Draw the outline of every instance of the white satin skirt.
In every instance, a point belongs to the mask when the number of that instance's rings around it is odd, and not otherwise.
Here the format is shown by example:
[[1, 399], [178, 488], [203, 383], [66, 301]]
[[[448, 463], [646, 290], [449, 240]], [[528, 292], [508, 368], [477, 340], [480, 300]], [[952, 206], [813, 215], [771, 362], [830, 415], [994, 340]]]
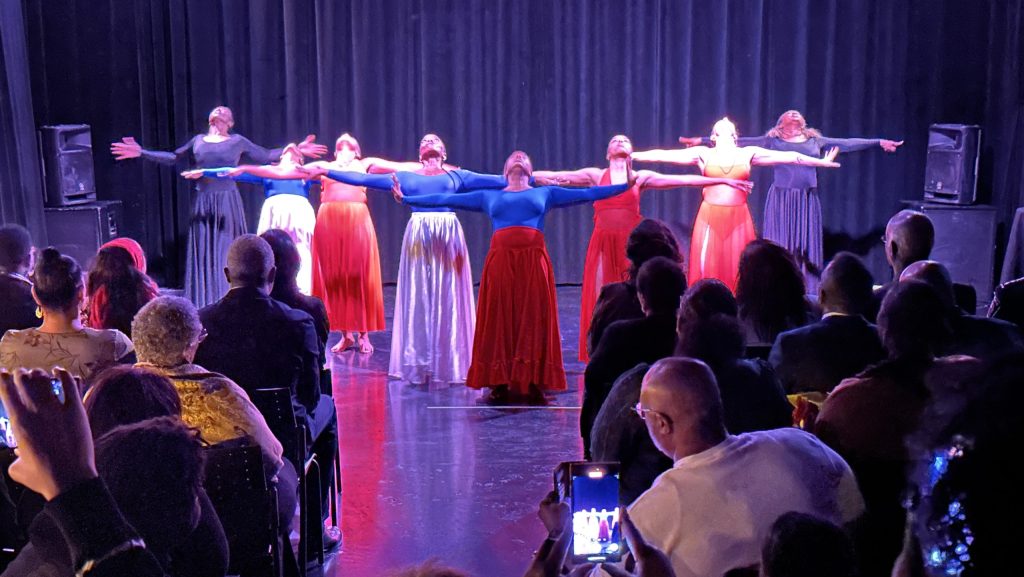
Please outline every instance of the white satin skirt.
[[270, 229], [280, 229], [288, 233], [297, 247], [300, 257], [300, 267], [297, 277], [297, 285], [302, 294], [311, 295], [312, 275], [312, 263], [311, 250], [313, 233], [316, 222], [316, 216], [309, 202], [305, 197], [289, 194], [279, 194], [267, 198], [263, 204], [257, 230], [258, 235]]
[[464, 383], [470, 366], [475, 324], [475, 306], [470, 262], [461, 224], [453, 212], [413, 212], [404, 234], [397, 284], [389, 373], [391, 377], [418, 384], [434, 381], [445, 383]]

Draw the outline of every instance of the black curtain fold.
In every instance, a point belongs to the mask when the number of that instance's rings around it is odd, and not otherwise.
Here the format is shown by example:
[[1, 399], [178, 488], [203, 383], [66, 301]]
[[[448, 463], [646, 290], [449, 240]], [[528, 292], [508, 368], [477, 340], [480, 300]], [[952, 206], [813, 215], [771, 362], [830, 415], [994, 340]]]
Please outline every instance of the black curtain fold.
[[[237, 131], [266, 146], [278, 146], [313, 132], [330, 147], [341, 132], [352, 132], [366, 155], [412, 160], [421, 134], [436, 131], [447, 143], [451, 162], [476, 171], [498, 172], [512, 149], [527, 150], [538, 169], [602, 166], [606, 143], [614, 133], [629, 134], [638, 148], [673, 147], [679, 135], [706, 135], [716, 119], [728, 114], [744, 134], [764, 133], [784, 110], [796, 108], [827, 135], [905, 138], [906, 145], [895, 156], [876, 151], [842, 155], [842, 169], [819, 171], [828, 249], [853, 248], [866, 256], [881, 281], [887, 279], [877, 235], [902, 199], [921, 199], [928, 125], [937, 122], [978, 123], [984, 130], [982, 190], [1006, 223], [1021, 200], [1021, 28], [1024, 1], [912, 0], [897, 1], [779, 0], [593, 2], [588, 0], [336, 0], [24, 0], [36, 125], [80, 121], [93, 126], [99, 196], [126, 201], [128, 234], [143, 242], [164, 282], [180, 282], [190, 200], [189, 185], [170, 170], [138, 162], [115, 163], [105, 151], [107, 143], [130, 134], [150, 148], [173, 149], [204, 128], [207, 111], [221, 103], [234, 108]], [[593, 210], [584, 206], [557, 211], [547, 218], [546, 235], [559, 282], [579, 282]], [[385, 280], [394, 280], [407, 211], [384, 193], [373, 193], [369, 203], [378, 229]], [[647, 192], [641, 203], [645, 214], [668, 221], [685, 243], [700, 199], [698, 189]], [[462, 215], [476, 275], [480, 273], [491, 229], [481, 215]], [[758, 169], [751, 207], [759, 230], [771, 170]], [[243, 194], [252, 229], [262, 200], [259, 191], [246, 187]]]

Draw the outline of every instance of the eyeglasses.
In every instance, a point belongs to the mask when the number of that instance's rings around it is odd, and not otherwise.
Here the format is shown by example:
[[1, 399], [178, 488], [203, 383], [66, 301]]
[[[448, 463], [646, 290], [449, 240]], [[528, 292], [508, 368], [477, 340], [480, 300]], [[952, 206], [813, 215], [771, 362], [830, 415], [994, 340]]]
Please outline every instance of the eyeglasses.
[[197, 343], [202, 343], [208, 336], [208, 331], [204, 328], [202, 328], [200, 333], [197, 339]]
[[641, 420], [647, 420], [647, 414], [652, 413], [660, 415], [667, 420], [667, 416], [663, 413], [655, 410], [642, 407], [642, 403], [638, 402], [633, 408], [633, 411], [639, 416]]

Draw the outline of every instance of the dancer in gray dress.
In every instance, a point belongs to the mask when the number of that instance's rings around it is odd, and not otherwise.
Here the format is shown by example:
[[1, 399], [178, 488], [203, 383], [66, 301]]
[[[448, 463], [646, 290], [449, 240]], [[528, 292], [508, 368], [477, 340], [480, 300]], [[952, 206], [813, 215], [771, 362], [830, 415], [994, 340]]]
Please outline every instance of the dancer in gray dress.
[[[233, 239], [248, 232], [242, 202], [235, 181], [227, 179], [204, 178], [197, 180], [196, 195], [189, 225], [186, 258], [185, 295], [199, 308], [217, 301], [227, 292], [228, 286], [224, 273], [228, 248]], [[233, 167], [238, 165], [244, 155], [253, 164], [268, 164], [277, 160], [283, 152], [281, 148], [269, 150], [253, 143], [243, 136], [229, 132], [234, 123], [231, 109], [219, 105], [208, 114], [209, 129], [207, 133], [197, 135], [173, 152], [145, 150], [131, 136], [111, 144], [111, 151], [117, 160], [141, 158], [166, 165], [174, 165], [187, 159], [190, 166], [197, 168]], [[326, 153], [326, 147], [313, 142], [315, 137], [311, 135], [298, 145], [304, 156], [319, 157]]]

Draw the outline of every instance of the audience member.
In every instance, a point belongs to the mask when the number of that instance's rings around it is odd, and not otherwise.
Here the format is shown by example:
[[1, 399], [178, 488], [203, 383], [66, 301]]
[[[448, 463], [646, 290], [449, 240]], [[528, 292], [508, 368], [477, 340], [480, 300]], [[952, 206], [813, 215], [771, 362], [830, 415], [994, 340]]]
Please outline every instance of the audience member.
[[955, 373], [970, 360], [965, 357], [936, 360], [936, 353], [943, 349], [951, 334], [944, 304], [932, 287], [919, 281], [908, 280], [899, 283], [887, 293], [878, 318], [882, 341], [888, 352], [888, 360], [868, 369], [856, 377], [844, 380], [825, 401], [817, 418], [816, 435], [845, 458], [855, 472], [867, 505], [867, 514], [857, 537], [865, 573], [872, 575], [890, 568], [899, 550], [904, 523], [901, 500], [908, 461], [906, 439], [918, 426], [920, 416], [930, 398], [925, 382], [928, 372]]
[[783, 515], [776, 520], [762, 550], [761, 561], [761, 576], [766, 577], [854, 577], [858, 575], [856, 558], [852, 541], [842, 529], [833, 523], [804, 513], [791, 512]]
[[106, 246], [98, 252], [88, 276], [86, 285], [88, 306], [87, 311], [88, 326], [98, 329], [116, 329], [131, 337], [131, 321], [142, 306], [160, 294], [155, 283], [147, 276], [136, 268], [136, 261], [129, 251], [118, 246]]
[[790, 253], [784, 248], [768, 240], [754, 240], [746, 246], [740, 256], [736, 292], [740, 320], [748, 346], [771, 347], [779, 333], [809, 324], [814, 319], [814, 312], [807, 300], [803, 276]]
[[787, 427], [792, 424], [792, 406], [787, 399], [773, 370], [767, 362], [759, 359], [744, 359], [744, 336], [738, 320], [729, 313], [737, 309], [735, 301], [725, 284], [715, 279], [701, 279], [684, 295], [678, 321], [678, 340], [675, 355], [697, 359], [707, 364], [714, 373], [724, 409], [725, 425], [730, 432], [738, 433]]
[[910, 476], [911, 493], [909, 498], [908, 527], [901, 557], [892, 573], [894, 577], [925, 577], [1011, 575], [1020, 566], [1018, 548], [1024, 539], [1024, 525], [1020, 521], [1019, 490], [1024, 484], [1022, 469], [1013, 465], [1024, 433], [1019, 409], [1024, 403], [1024, 355], [1014, 355], [994, 363], [989, 369], [961, 387], [955, 395], [935, 392], [936, 400], [926, 410], [921, 420], [922, 428], [910, 437], [914, 466]]
[[1003, 283], [996, 289], [988, 311], [988, 317], [1011, 322], [1020, 329], [1024, 329], [1024, 277]]
[[864, 315], [872, 303], [872, 279], [870, 273], [859, 258], [851, 253], [843, 252], [836, 255], [823, 272], [819, 292], [819, 303], [824, 312], [822, 319], [815, 323], [779, 334], [768, 358], [787, 393], [815, 392], [828, 393], [843, 379], [854, 376], [867, 367], [883, 359], [885, 355], [876, 327], [865, 320]]
[[[320, 340], [321, 366], [327, 366], [325, 350], [329, 334], [329, 321], [324, 303], [320, 298], [303, 294], [298, 288], [297, 277], [301, 262], [301, 258], [294, 242], [288, 233], [279, 229], [269, 229], [260, 235], [270, 246], [273, 252], [276, 271], [272, 290], [270, 295], [273, 299], [283, 303], [294, 309], [304, 311], [312, 317]], [[329, 387], [323, 391], [329, 393]]]
[[9, 330], [20, 330], [39, 326], [41, 319], [36, 313], [36, 304], [31, 293], [31, 282], [27, 276], [33, 265], [34, 250], [29, 232], [19, 225], [5, 225], [0, 228], [0, 337]]
[[120, 248], [128, 252], [131, 256], [135, 268], [143, 274], [147, 274], [147, 260], [144, 251], [139, 243], [133, 239], [128, 237], [118, 237], [100, 246], [101, 250], [106, 248], [115, 247]]
[[580, 421], [580, 427], [586, 457], [590, 456], [590, 434], [595, 419], [616, 380], [625, 372], [641, 363], [650, 363], [673, 354], [676, 340], [676, 316], [681, 297], [686, 289], [686, 278], [680, 263], [664, 257], [654, 257], [641, 266], [636, 278], [637, 296], [645, 316], [641, 318], [617, 321], [608, 326], [597, 347], [592, 353], [584, 374], [584, 393]]
[[668, 554], [677, 577], [720, 575], [733, 568], [758, 564], [762, 546], [778, 516], [791, 511], [809, 513], [843, 526], [857, 519], [864, 505], [851, 470], [839, 456], [807, 432], [792, 428], [732, 435], [726, 430], [717, 383], [711, 369], [699, 360], [672, 357], [657, 362], [645, 376], [637, 409], [657, 447], [675, 462], [674, 467], [659, 477], [652, 488], [637, 499], [629, 509], [629, 516], [650, 542]]
[[79, 377], [87, 378], [94, 373], [117, 362], [132, 361], [133, 344], [124, 333], [115, 329], [95, 329], [83, 327], [80, 316], [80, 309], [84, 296], [82, 270], [73, 258], [63, 255], [54, 248], [46, 248], [41, 252], [31, 276], [33, 297], [43, 320], [38, 328], [8, 331], [0, 341], [0, 366], [12, 370], [19, 367], [38, 368], [46, 370], [62, 367]]
[[[297, 422], [305, 424], [311, 440], [310, 451], [318, 456], [323, 493], [320, 509], [326, 516], [337, 448], [337, 419], [332, 397], [320, 394], [321, 346], [312, 317], [303, 311], [294, 309], [269, 297], [276, 273], [272, 249], [268, 243], [256, 235], [244, 235], [235, 239], [229, 248], [225, 273], [231, 288], [221, 300], [200, 310], [200, 317], [209, 334], [199, 345], [195, 357], [196, 363], [226, 376], [248, 391], [280, 387], [288, 388], [291, 392]], [[325, 531], [325, 544], [332, 548], [341, 540], [336, 528], [332, 527]], [[311, 522], [319, 522], [316, 515], [310, 515]], [[298, 472], [303, 463], [293, 463]]]
[[954, 298], [953, 284], [947, 268], [936, 261], [922, 260], [909, 265], [900, 276], [900, 282], [907, 280], [916, 280], [926, 283], [934, 289], [944, 305], [952, 333], [950, 341], [938, 351], [938, 356], [956, 354], [968, 355], [981, 359], [990, 359], [1015, 352], [1024, 351], [1024, 337], [1016, 326], [1008, 322], [997, 319], [986, 318], [964, 313], [956, 304]]
[[[86, 568], [89, 577], [162, 577], [167, 574], [146, 543], [125, 518], [96, 471], [92, 438], [79, 394], [67, 394], [63, 403], [52, 393], [51, 376], [39, 370], [29, 372], [18, 368], [13, 375], [5, 371], [0, 374], [0, 400], [7, 408], [17, 436], [21, 443], [18, 458], [8, 470], [12, 479], [44, 497], [48, 502], [44, 511], [57, 527], [72, 568]], [[76, 391], [76, 382], [69, 372], [56, 371], [65, 391]], [[10, 570], [3, 574], [15, 576]]]
[[682, 260], [678, 242], [671, 230], [665, 223], [654, 219], [644, 219], [636, 226], [627, 239], [626, 255], [631, 264], [627, 280], [607, 285], [602, 288], [593, 313], [588, 341], [588, 351], [593, 351], [597, 348], [605, 330], [612, 323], [621, 320], [640, 318], [644, 316], [637, 295], [636, 280], [640, 267], [648, 260], [655, 257], [665, 257], [681, 264]]
[[874, 291], [874, 303], [867, 317], [869, 321], [874, 322], [880, 309], [884, 297], [899, 280], [904, 269], [912, 263], [929, 258], [934, 242], [934, 227], [928, 216], [920, 212], [907, 209], [899, 212], [888, 220], [882, 240], [886, 258], [892, 270], [892, 280]]

